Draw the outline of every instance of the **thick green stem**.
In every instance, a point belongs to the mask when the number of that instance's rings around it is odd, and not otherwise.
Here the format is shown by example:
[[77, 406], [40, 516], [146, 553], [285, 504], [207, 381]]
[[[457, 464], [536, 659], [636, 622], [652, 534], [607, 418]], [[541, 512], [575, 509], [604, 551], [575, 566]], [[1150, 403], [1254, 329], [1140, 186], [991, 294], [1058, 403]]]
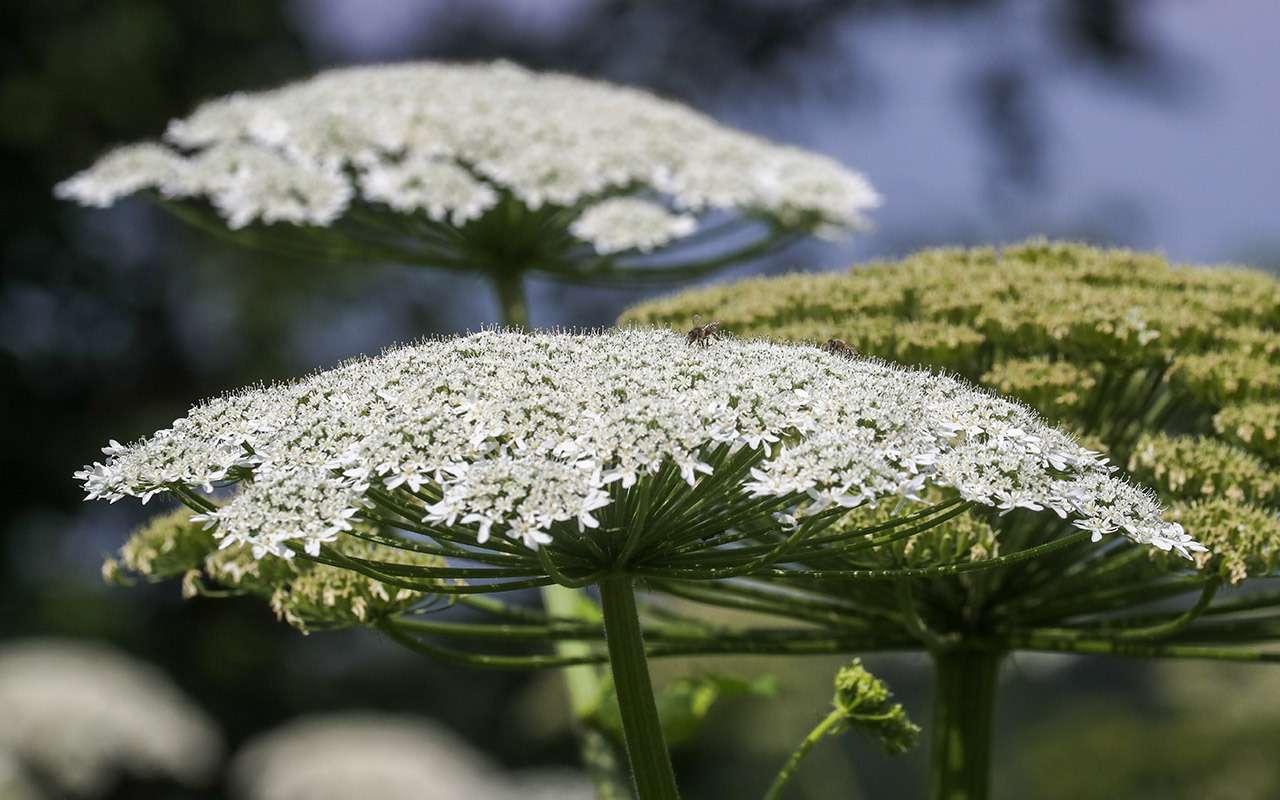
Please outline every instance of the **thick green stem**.
[[[593, 717], [598, 708], [603, 692], [600, 668], [594, 665], [585, 664], [562, 669], [562, 673], [567, 691], [581, 758], [592, 779], [598, 800], [624, 799], [628, 793], [620, 784], [620, 773], [617, 756], [609, 739], [595, 727]], [[570, 619], [580, 619], [584, 617], [582, 605], [586, 600], [579, 590], [557, 585], [542, 588], [545, 611], [549, 616]], [[580, 641], [559, 641], [555, 648], [558, 655], [568, 657], [588, 655], [593, 651], [588, 643]]]
[[492, 280], [498, 301], [503, 325], [513, 327], [528, 327], [528, 312], [523, 283], [523, 273], [518, 272], [493, 275]]
[[612, 575], [600, 581], [599, 588], [611, 668], [622, 721], [625, 743], [639, 800], [677, 800], [678, 792], [650, 679], [631, 577], [626, 575]]
[[997, 674], [1003, 653], [969, 649], [938, 651], [933, 654], [937, 672], [937, 685], [932, 726], [932, 800], [984, 800], [988, 797], [993, 716]]

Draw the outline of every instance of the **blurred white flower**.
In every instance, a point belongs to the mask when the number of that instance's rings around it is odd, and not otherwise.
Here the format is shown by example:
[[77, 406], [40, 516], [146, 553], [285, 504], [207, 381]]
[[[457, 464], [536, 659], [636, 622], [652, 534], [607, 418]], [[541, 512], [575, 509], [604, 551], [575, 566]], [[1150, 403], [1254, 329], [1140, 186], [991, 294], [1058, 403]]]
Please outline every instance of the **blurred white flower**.
[[[425, 211], [433, 220], [460, 225], [484, 214], [507, 195], [530, 211], [551, 205], [584, 211], [572, 233], [603, 254], [634, 246], [643, 250], [693, 233], [693, 212], [720, 211], [764, 216], [777, 223], [809, 230], [858, 228], [880, 199], [864, 178], [830, 158], [773, 143], [717, 124], [709, 117], [646, 92], [560, 74], [538, 73], [503, 62], [477, 65], [415, 63], [338, 69], [271, 91], [235, 94], [203, 104], [189, 117], [171, 122], [165, 137], [169, 146], [147, 143], [120, 148], [56, 187], [58, 196], [101, 207], [140, 189], [155, 188], [163, 197], [207, 197], [234, 228], [257, 220], [327, 226], [345, 213], [356, 195], [401, 212]], [[640, 219], [659, 223], [655, 232], [638, 232], [639, 221], [617, 212], [638, 208], [607, 204], [619, 193], [657, 194], [679, 212], [654, 221], [653, 209], [642, 209]]]
[[450, 800], [465, 798], [541, 800], [554, 790], [556, 800], [586, 800], [591, 797], [590, 785], [580, 775], [540, 772], [509, 775], [468, 744], [441, 727], [427, 721], [370, 712], [351, 712], [302, 718], [253, 739], [232, 759], [231, 776], [233, 788], [239, 800], [344, 800], [367, 797], [382, 800]]
[[222, 757], [222, 741], [213, 721], [191, 703], [169, 679], [155, 669], [102, 646], [58, 640], [28, 640], [0, 646], [0, 752], [8, 752], [24, 766], [45, 777], [63, 791], [76, 796], [94, 796], [106, 792], [120, 772], [150, 778], [168, 778], [190, 785], [201, 785]]
[[[1033, 411], [947, 377], [875, 361], [831, 355], [810, 347], [728, 339], [695, 346], [669, 331], [631, 329], [592, 334], [529, 334], [495, 331], [401, 348], [286, 384], [248, 389], [201, 404], [171, 426], [77, 473], [91, 498], [143, 497], [178, 484], [206, 492], [215, 483], [253, 475], [227, 503], [209, 514], [216, 537], [288, 558], [299, 545], [312, 554], [343, 533], [380, 493], [394, 492], [397, 514], [438, 526], [474, 525], [476, 542], [500, 533], [531, 547], [600, 526], [598, 516], [610, 513], [622, 489], [677, 474], [692, 487], [710, 483], [702, 504], [735, 511], [752, 498], [779, 498], [797, 518], [835, 505], [851, 508], [885, 499], [916, 498], [926, 484], [953, 487], [965, 499], [994, 507], [1009, 497], [1051, 510], [1091, 531], [1119, 531], [1136, 541], [1185, 552], [1199, 547], [1179, 525], [1164, 521], [1156, 499], [1115, 476], [1105, 461], [1042, 421]], [[757, 459], [721, 479], [710, 464], [745, 449]]]
[[675, 215], [659, 205], [639, 198], [622, 197], [605, 200], [592, 206], [570, 226], [570, 231], [580, 239], [593, 242], [600, 253], [605, 254], [633, 249], [649, 252], [674, 240], [692, 234], [697, 226], [696, 218], [686, 214]]

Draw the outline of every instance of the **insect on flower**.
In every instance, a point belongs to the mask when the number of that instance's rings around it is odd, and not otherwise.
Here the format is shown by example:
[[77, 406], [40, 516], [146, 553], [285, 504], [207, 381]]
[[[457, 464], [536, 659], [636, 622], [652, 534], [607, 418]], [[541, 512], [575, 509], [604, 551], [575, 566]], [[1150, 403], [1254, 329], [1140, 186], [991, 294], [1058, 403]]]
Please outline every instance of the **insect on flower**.
[[704, 325], [698, 325], [701, 319], [701, 315], [694, 315], [694, 321], [695, 325], [688, 333], [686, 337], [686, 342], [691, 345], [699, 345], [706, 346], [711, 340], [722, 338], [723, 335], [720, 330], [720, 322], [713, 320]]
[[844, 340], [837, 338], [829, 338], [820, 348], [823, 352], [847, 358], [851, 358], [855, 355], [855, 351]]

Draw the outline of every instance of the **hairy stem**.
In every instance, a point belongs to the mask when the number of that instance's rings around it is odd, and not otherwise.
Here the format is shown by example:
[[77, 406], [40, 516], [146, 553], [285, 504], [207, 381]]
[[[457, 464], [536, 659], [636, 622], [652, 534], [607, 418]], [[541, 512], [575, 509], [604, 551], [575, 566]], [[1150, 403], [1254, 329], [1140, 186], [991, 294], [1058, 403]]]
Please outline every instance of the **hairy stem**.
[[810, 732], [791, 755], [786, 763], [780, 771], [765, 795], [763, 800], [780, 800], [784, 787], [797, 770], [802, 761], [806, 758], [814, 746], [844, 719], [844, 712], [840, 709], [835, 709]]
[[678, 792], [650, 679], [631, 577], [626, 575], [611, 575], [601, 580], [599, 586], [611, 669], [620, 710], [626, 747], [638, 798], [642, 800], [677, 800]]
[[932, 800], [984, 800], [988, 797], [992, 727], [997, 675], [1002, 653], [969, 649], [938, 651], [933, 654], [938, 678], [934, 708], [931, 761]]

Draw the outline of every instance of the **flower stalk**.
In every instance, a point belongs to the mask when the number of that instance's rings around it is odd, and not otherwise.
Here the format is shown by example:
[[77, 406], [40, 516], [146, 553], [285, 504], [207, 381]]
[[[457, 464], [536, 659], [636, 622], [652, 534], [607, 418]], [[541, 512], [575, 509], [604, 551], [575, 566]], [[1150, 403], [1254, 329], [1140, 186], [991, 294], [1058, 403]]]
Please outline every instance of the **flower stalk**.
[[654, 696], [634, 594], [632, 577], [624, 574], [615, 574], [600, 580], [599, 587], [610, 665], [620, 709], [626, 746], [638, 798], [642, 800], [677, 800], [678, 796], [674, 774]]
[[998, 671], [1003, 653], [965, 647], [931, 653], [937, 672], [937, 681], [932, 725], [931, 768], [932, 781], [931, 796], [933, 800], [985, 800], [989, 793], [992, 727]]
[[832, 710], [823, 720], [808, 733], [780, 771], [764, 796], [764, 800], [780, 800], [784, 789], [813, 748], [823, 739], [834, 732], [845, 720], [845, 712], [838, 708]]
[[526, 328], [529, 324], [528, 308], [523, 283], [523, 272], [515, 271], [510, 273], [496, 274], [490, 279], [498, 299], [502, 322], [506, 326], [514, 328]]

